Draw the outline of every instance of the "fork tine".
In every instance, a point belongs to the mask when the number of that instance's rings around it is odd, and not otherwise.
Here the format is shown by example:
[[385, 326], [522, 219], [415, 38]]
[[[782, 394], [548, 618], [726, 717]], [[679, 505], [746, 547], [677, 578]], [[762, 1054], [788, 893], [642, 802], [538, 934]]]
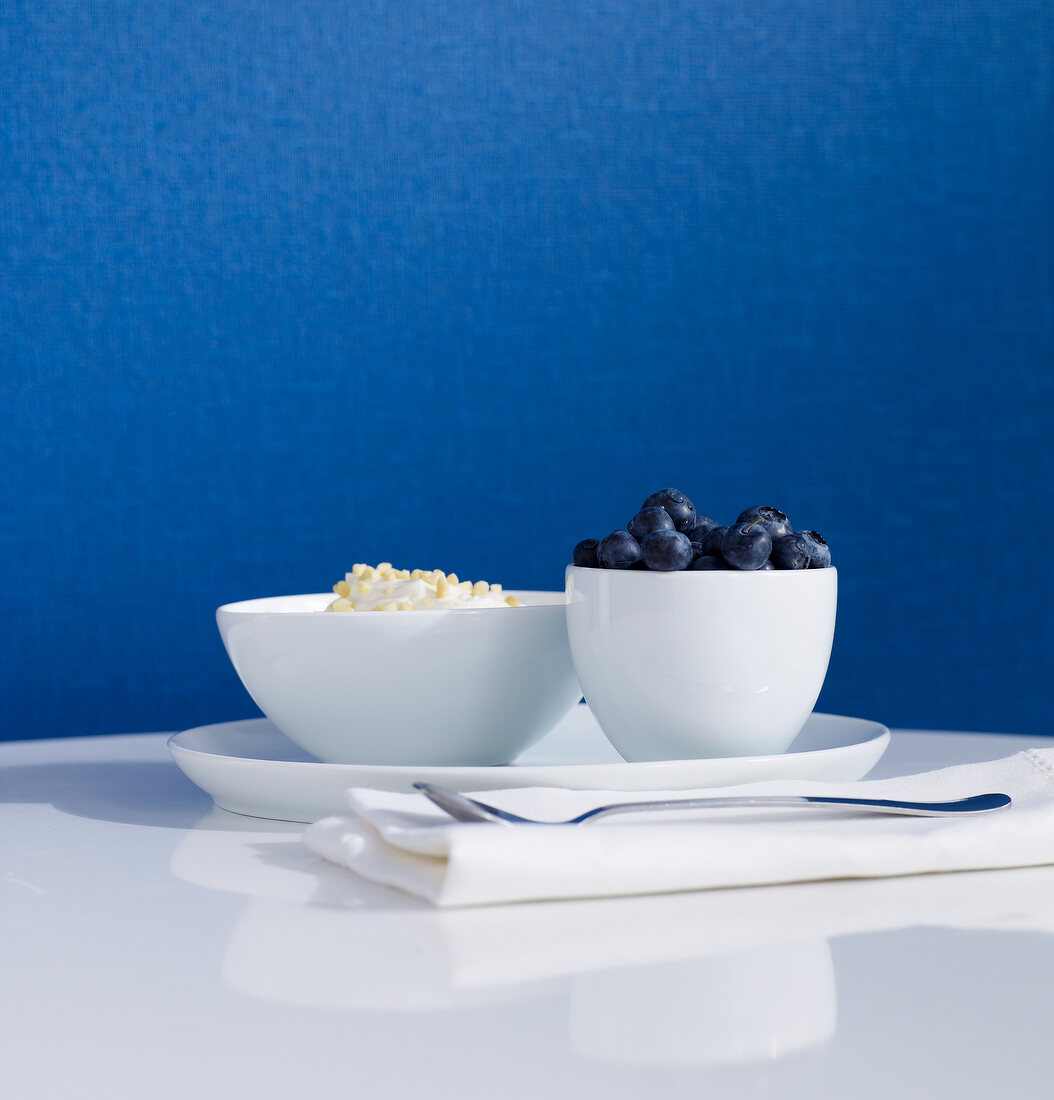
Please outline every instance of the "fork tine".
[[418, 782], [412, 785], [436, 805], [458, 821], [470, 823], [500, 823], [504, 824], [523, 823], [531, 823], [529, 820], [479, 801], [463, 794], [434, 784]]

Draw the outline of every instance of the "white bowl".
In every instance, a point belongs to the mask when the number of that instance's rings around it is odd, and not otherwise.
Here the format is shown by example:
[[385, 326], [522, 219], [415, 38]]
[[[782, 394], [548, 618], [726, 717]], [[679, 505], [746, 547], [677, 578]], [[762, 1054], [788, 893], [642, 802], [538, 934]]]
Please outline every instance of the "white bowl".
[[224, 605], [217, 610], [217, 622], [226, 650], [244, 686], [265, 715], [293, 742], [320, 760], [333, 763], [429, 765], [495, 765], [509, 762], [556, 725], [582, 697], [568, 649], [563, 592], [509, 592], [519, 597], [523, 607], [370, 612], [322, 613], [332, 594], [272, 597]]
[[834, 568], [794, 571], [692, 571], [663, 573], [640, 570], [610, 570], [570, 566], [567, 570], [567, 622], [572, 656], [584, 695], [606, 736], [627, 761], [761, 755], [785, 752], [804, 725], [823, 686], [833, 642], [837, 597], [837, 573]]

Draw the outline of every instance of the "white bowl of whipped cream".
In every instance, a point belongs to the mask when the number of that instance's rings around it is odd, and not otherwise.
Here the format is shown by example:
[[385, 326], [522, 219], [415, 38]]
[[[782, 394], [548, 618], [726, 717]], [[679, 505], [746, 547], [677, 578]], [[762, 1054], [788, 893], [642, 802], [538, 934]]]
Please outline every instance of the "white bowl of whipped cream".
[[227, 604], [217, 609], [217, 622], [228, 656], [254, 702], [285, 736], [321, 761], [332, 763], [465, 766], [507, 764], [559, 723], [582, 697], [568, 646], [564, 592], [504, 591], [500, 585], [466, 581], [437, 570], [403, 570], [384, 562], [376, 566], [357, 565], [328, 593], [280, 596]]

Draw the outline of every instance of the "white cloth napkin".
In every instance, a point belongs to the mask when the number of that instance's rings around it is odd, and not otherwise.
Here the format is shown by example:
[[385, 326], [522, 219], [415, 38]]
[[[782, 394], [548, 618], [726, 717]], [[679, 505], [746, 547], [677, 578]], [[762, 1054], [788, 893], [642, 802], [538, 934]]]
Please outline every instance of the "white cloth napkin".
[[776, 780], [714, 790], [626, 792], [525, 788], [480, 793], [481, 799], [521, 815], [556, 821], [610, 802], [726, 794], [815, 794], [919, 800], [947, 800], [985, 792], [1004, 792], [1014, 799], [1011, 807], [982, 815], [953, 818], [918, 818], [810, 808], [731, 810], [618, 816], [579, 826], [547, 827], [456, 823], [420, 795], [355, 788], [346, 793], [353, 816], [326, 818], [308, 827], [303, 840], [312, 851], [371, 880], [400, 889], [442, 907], [554, 899], [642, 894], [724, 887], [1054, 864], [1054, 748], [1029, 750], [1004, 759], [892, 779], [841, 784]]

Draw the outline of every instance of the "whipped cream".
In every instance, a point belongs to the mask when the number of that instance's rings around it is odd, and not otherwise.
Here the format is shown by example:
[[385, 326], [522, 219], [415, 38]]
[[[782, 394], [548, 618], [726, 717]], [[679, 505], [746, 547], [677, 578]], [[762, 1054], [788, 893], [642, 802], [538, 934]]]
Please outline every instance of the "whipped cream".
[[394, 569], [388, 561], [373, 567], [358, 562], [333, 588], [337, 598], [323, 610], [328, 611], [370, 611], [513, 607], [522, 605], [517, 597], [504, 595], [501, 584], [490, 584], [485, 581], [461, 581], [455, 573], [445, 574], [440, 570]]

